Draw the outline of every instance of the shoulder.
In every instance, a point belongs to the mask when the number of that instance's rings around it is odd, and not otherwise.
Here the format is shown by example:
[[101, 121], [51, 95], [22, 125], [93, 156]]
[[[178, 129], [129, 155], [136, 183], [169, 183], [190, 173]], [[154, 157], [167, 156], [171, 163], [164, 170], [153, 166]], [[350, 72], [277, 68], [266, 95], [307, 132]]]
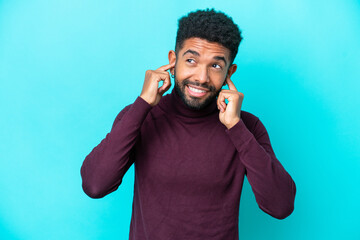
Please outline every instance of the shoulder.
[[150, 106], [147, 102], [140, 97], [137, 97], [137, 98], [133, 103], [126, 106], [118, 113], [114, 121], [112, 128], [123, 118], [126, 113], [133, 114], [136, 116], [144, 116], [140, 113], [146, 113], [145, 121], [153, 120], [164, 114], [163, 113], [159, 108], [158, 103], [155, 107]]
[[244, 123], [247, 128], [257, 139], [261, 137], [264, 137], [264, 135], [268, 136], [267, 130], [265, 126], [259, 118], [253, 114], [246, 111], [242, 111], [241, 113], [241, 117]]
[[128, 104], [130, 105], [125, 106], [117, 115], [112, 125], [112, 129], [113, 129], [115, 125], [119, 122], [126, 112], [130, 109], [133, 104]]
[[152, 110], [152, 107], [143, 99], [139, 96], [138, 96], [134, 102], [130, 104], [129, 104], [122, 109], [117, 115], [115, 121], [118, 120], [119, 120], [132, 108], [133, 108], [132, 111], [142, 111], [147, 112]]
[[125, 113], [130, 109], [133, 104], [128, 104], [130, 105], [125, 106], [117, 115], [115, 119], [115, 121], [118, 120], [120, 120]]
[[[114, 121], [112, 128], [116, 125], [116, 123], [120, 121], [124, 116], [127, 112], [148, 112], [152, 107], [143, 99], [139, 96], [138, 96], [134, 102], [125, 106], [117, 115]], [[135, 117], [139, 114], [134, 114], [136, 115]]]
[[246, 126], [250, 131], [253, 131], [256, 127], [257, 123], [259, 120], [259, 118], [253, 114], [247, 111], [241, 110], [241, 116], [240, 116], [242, 120]]

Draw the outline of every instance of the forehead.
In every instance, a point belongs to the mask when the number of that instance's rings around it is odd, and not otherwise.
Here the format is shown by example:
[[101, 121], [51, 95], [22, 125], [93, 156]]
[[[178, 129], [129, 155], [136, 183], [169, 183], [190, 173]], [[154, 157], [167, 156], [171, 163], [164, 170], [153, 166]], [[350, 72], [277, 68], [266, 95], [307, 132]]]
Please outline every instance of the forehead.
[[227, 59], [229, 60], [230, 56], [230, 50], [218, 43], [214, 42], [210, 42], [204, 39], [198, 38], [188, 38], [190, 39], [186, 39], [183, 43], [182, 49], [179, 50], [180, 55], [184, 52], [190, 49], [193, 50], [197, 51], [201, 55], [199, 56], [203, 56], [210, 55], [208, 56], [217, 55], [222, 55]]

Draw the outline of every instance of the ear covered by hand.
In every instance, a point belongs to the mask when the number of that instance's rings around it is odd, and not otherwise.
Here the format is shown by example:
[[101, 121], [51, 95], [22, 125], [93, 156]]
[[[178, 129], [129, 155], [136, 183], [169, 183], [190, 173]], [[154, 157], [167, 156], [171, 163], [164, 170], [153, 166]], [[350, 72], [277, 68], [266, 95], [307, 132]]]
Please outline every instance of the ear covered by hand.
[[[172, 62], [172, 63], [164, 65], [155, 70], [147, 70], [145, 76], [145, 78], [142, 91], [140, 95], [141, 99], [142, 98], [152, 106], [155, 106], [160, 100], [162, 96], [171, 86], [171, 82], [169, 73], [167, 71], [175, 67], [175, 62]], [[158, 83], [163, 80], [163, 83], [161, 87], [158, 87]]]
[[[244, 94], [238, 91], [228, 75], [225, 82], [229, 87], [229, 90], [225, 89], [222, 90], [219, 94], [217, 101], [218, 109], [220, 110], [219, 114], [219, 118], [221, 122], [222, 123], [229, 129], [239, 122], [240, 121], [241, 107], [244, 98]], [[226, 105], [225, 99], [227, 98], [228, 102]]]

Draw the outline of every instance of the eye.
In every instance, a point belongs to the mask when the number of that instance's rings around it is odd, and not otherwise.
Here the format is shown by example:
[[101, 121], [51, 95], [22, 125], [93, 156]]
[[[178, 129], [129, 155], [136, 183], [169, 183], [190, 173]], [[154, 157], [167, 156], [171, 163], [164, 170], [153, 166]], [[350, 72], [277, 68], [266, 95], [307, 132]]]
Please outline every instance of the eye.
[[219, 69], [223, 68], [218, 64], [213, 64], [212, 66], [215, 68]]
[[196, 61], [193, 59], [186, 59], [187, 62], [192, 63]]

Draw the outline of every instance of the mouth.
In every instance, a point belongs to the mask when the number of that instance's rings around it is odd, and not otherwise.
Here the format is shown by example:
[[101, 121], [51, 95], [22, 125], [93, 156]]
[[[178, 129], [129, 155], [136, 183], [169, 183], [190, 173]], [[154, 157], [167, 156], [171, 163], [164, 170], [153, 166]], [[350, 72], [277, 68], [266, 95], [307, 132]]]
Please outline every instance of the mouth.
[[208, 89], [200, 88], [196, 86], [190, 85], [186, 85], [187, 90], [190, 95], [190, 96], [197, 97], [202, 97], [208, 93], [209, 91]]

